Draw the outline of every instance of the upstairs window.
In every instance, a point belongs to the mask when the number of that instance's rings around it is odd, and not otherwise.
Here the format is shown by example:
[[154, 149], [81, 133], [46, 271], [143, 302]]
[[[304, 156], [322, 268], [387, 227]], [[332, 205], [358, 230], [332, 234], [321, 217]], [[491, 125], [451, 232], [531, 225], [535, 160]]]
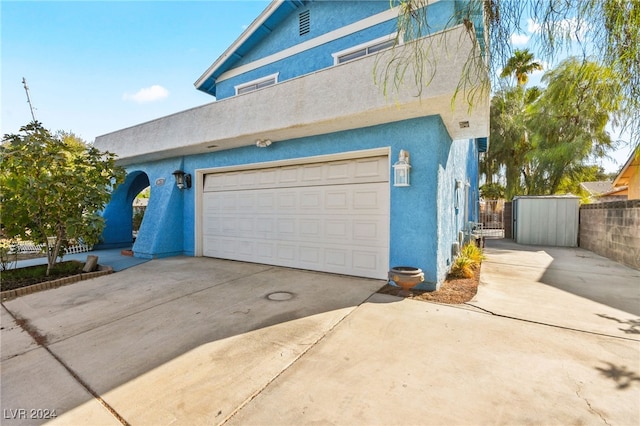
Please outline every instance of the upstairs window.
[[308, 34], [310, 31], [310, 13], [308, 10], [299, 14], [299, 35], [302, 36]]
[[247, 83], [235, 86], [236, 95], [238, 95], [250, 92], [266, 87], [276, 84], [278, 80], [279, 73], [276, 73]]
[[334, 58], [334, 64], [338, 64], [346, 62], [371, 54], [384, 50], [393, 46], [395, 42], [395, 34], [392, 35], [373, 40], [369, 42], [332, 54]]

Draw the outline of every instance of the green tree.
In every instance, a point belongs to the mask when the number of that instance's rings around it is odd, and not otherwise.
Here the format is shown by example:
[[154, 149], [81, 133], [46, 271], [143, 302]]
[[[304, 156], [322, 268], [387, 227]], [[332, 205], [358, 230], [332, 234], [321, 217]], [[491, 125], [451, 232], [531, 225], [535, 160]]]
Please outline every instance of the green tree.
[[[491, 145], [484, 163], [491, 164], [480, 170], [487, 172], [504, 174], [506, 182], [505, 198], [511, 199], [516, 195], [547, 195], [565, 191], [578, 191], [579, 182], [587, 180], [592, 173], [586, 164], [587, 160], [604, 157], [615, 144], [605, 129], [608, 122], [616, 122], [619, 116], [622, 99], [619, 82], [613, 70], [593, 62], [585, 62], [576, 58], [569, 58], [561, 63], [558, 67], [545, 73], [542, 81], [548, 85], [543, 89], [535, 87], [526, 90], [521, 86], [503, 88], [492, 98], [490, 116]], [[493, 177], [487, 176], [487, 183], [493, 183]]]
[[569, 193], [577, 195], [581, 197], [583, 202], [588, 203], [590, 194], [579, 185], [583, 182], [613, 180], [615, 177], [615, 173], [607, 174], [601, 166], [595, 165], [576, 165], [564, 176], [558, 188], [558, 193]]
[[[505, 197], [509, 200], [515, 196], [523, 193], [523, 187], [522, 178], [528, 177], [530, 165], [526, 161], [528, 155], [532, 149], [528, 124], [531, 105], [535, 103], [541, 93], [540, 88], [534, 87], [526, 90], [521, 86], [508, 87], [500, 91], [492, 98], [490, 110], [490, 124], [491, 144], [485, 162], [492, 162], [491, 171], [504, 171], [506, 182]], [[494, 178], [487, 178], [487, 182], [492, 183]]]
[[525, 49], [526, 50], [516, 50], [513, 55], [507, 62], [500, 76], [504, 78], [513, 75], [515, 75], [518, 86], [524, 86], [528, 81], [528, 75], [537, 70], [543, 70], [542, 66], [539, 62], [535, 61], [532, 53]]
[[481, 197], [488, 200], [493, 199], [499, 199], [504, 198], [505, 194], [505, 190], [504, 186], [503, 186], [498, 183], [488, 183], [480, 186], [480, 193]]
[[125, 170], [115, 165], [115, 155], [87, 145], [70, 132], [53, 135], [38, 122], [33, 122], [21, 128], [19, 133], [5, 135], [0, 146], [1, 163], [0, 168], [0, 200], [3, 216], [1, 222], [8, 237], [21, 237], [46, 245], [48, 261], [47, 276], [70, 239], [80, 239], [89, 244], [97, 243], [104, 226], [104, 219], [98, 214], [109, 201], [113, 187], [124, 180]]
[[[524, 17], [530, 18], [537, 28], [534, 39], [540, 60], [551, 62], [560, 56], [582, 49], [584, 55], [614, 71], [621, 95], [619, 123], [622, 129], [630, 131], [632, 143], [640, 150], [640, 42], [640, 0], [470, 0], [454, 2], [455, 14], [446, 25], [445, 30], [463, 24], [474, 43], [474, 49], [469, 55], [458, 84], [459, 91], [471, 103], [488, 95], [490, 90], [489, 78], [482, 81], [482, 88], [478, 89], [474, 79], [480, 68], [482, 74], [488, 60], [489, 77], [496, 83], [501, 72], [513, 54], [511, 35], [523, 32]], [[408, 39], [417, 41], [408, 54], [393, 55], [382, 78], [385, 88], [392, 82], [397, 86], [404, 83], [403, 78], [409, 68], [418, 76], [427, 75], [415, 79], [414, 84], [428, 85], [438, 59], [429, 54], [440, 44], [439, 36], [426, 37], [433, 32], [428, 6], [430, 0], [390, 0], [391, 7], [398, 7], [398, 33], [396, 45]], [[486, 33], [482, 27], [481, 22], [487, 23]], [[446, 31], [438, 32], [443, 38]], [[482, 39], [476, 44], [477, 35]]]
[[619, 80], [614, 70], [591, 61], [584, 62], [576, 58], [569, 58], [561, 63], [558, 67], [546, 73], [542, 80], [548, 85], [538, 100], [532, 105], [527, 125], [532, 135], [532, 150], [526, 154], [526, 161], [529, 165], [528, 176], [525, 176], [527, 194], [534, 195], [555, 194], [568, 176], [581, 176], [586, 159], [605, 157], [608, 151], [614, 147], [615, 143], [605, 129], [608, 122], [616, 122], [623, 102]]

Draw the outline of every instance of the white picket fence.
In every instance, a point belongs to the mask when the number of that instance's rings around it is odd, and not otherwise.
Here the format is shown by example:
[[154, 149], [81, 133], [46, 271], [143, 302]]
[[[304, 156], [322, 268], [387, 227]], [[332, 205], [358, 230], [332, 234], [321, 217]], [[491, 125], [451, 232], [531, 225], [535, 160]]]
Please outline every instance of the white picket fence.
[[[19, 242], [12, 243], [9, 248], [9, 254], [31, 254], [44, 253], [46, 249], [45, 244], [35, 244], [29, 241], [17, 241]], [[93, 246], [82, 243], [77, 243], [68, 247], [64, 249], [65, 255], [70, 254], [82, 253], [87, 252], [92, 250]]]

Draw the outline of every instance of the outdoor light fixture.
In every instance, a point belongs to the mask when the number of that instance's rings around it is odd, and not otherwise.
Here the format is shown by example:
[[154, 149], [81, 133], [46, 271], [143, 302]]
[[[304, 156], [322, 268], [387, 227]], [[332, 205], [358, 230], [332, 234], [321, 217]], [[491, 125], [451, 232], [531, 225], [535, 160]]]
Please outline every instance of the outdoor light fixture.
[[187, 188], [187, 189], [191, 188], [192, 184], [192, 179], [191, 174], [186, 174], [184, 171], [180, 170], [175, 170], [172, 174], [174, 175], [176, 183], [176, 186], [181, 190]]
[[410, 186], [410, 169], [411, 167], [409, 163], [409, 153], [404, 150], [400, 150], [398, 161], [393, 165], [394, 173], [394, 186], [401, 187]]
[[272, 143], [272, 141], [268, 139], [259, 139], [257, 140], [256, 141], [256, 146], [260, 148], [265, 148], [271, 145]]

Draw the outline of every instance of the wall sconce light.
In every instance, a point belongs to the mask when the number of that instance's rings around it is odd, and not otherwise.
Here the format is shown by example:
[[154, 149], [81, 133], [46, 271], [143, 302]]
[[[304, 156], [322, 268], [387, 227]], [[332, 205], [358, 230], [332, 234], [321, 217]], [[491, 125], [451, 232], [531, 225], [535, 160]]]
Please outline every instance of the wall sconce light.
[[187, 189], [191, 188], [192, 184], [192, 178], [191, 174], [186, 174], [184, 171], [180, 170], [176, 170], [172, 173], [175, 178], [176, 184], [176, 186], [181, 190], [187, 188]]
[[410, 186], [410, 169], [411, 167], [409, 163], [409, 153], [404, 150], [400, 150], [398, 161], [393, 165], [394, 173], [394, 186], [399, 187]]
[[268, 139], [259, 139], [257, 140], [256, 141], [256, 146], [260, 148], [265, 148], [271, 145], [272, 143], [272, 141]]

